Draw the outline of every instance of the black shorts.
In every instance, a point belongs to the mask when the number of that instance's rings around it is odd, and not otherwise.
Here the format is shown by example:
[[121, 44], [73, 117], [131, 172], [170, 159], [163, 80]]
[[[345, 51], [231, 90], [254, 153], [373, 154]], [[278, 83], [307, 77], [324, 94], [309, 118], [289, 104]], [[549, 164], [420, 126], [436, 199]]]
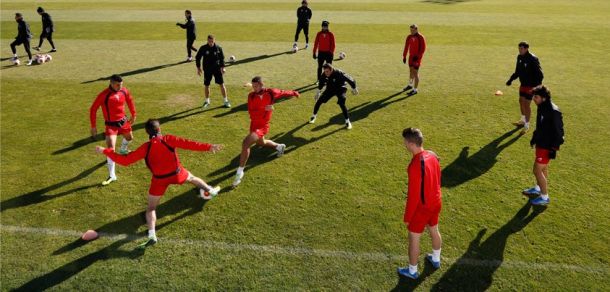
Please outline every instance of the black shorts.
[[214, 77], [215, 83], [220, 85], [224, 84], [223, 75], [220, 68], [216, 68], [218, 69], [207, 69], [209, 70], [204, 69], [204, 85], [208, 87], [211, 83], [212, 77]]
[[347, 89], [341, 89], [343, 90], [336, 91], [332, 91], [326, 90], [321, 94], [320, 98], [320, 102], [323, 103], [327, 103], [332, 97], [337, 96], [338, 98], [337, 104], [345, 103]]

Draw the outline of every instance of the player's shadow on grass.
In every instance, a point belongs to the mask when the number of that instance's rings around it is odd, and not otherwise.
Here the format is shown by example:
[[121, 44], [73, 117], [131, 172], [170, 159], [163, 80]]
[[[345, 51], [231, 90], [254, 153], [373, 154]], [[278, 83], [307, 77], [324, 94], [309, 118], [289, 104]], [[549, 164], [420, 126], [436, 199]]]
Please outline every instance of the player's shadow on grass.
[[[270, 138], [268, 138], [278, 143], [282, 143], [287, 145], [284, 156], [297, 150], [301, 147], [316, 142], [332, 135], [342, 130], [343, 129], [337, 129], [316, 137], [309, 139], [301, 137], [295, 136], [295, 133], [309, 124], [306, 122], [287, 132], [278, 134]], [[268, 162], [273, 161], [276, 157], [276, 151], [272, 149], [253, 146], [249, 159], [246, 166], [246, 173], [245, 180], [248, 176], [247, 173], [253, 169]], [[233, 177], [238, 166], [239, 166], [240, 154], [233, 158], [229, 164], [209, 174], [211, 177], [218, 176], [210, 181], [209, 184], [216, 185], [224, 181]]]
[[[104, 141], [105, 138], [104, 133], [100, 133], [95, 136], [95, 140], [90, 137], [83, 138], [79, 140], [72, 143], [72, 145], [66, 147], [53, 152], [52, 155], [56, 155], [65, 153], [71, 151], [98, 141]], [[159, 118], [160, 123], [163, 124], [169, 122], [186, 118], [191, 116], [196, 115], [202, 112], [200, 107], [197, 107], [189, 109]], [[142, 122], [132, 126], [132, 130], [135, 131], [144, 128], [146, 122]], [[101, 129], [104, 129], [103, 124]]]
[[[405, 93], [401, 91], [380, 99], [373, 102], [366, 102], [352, 108], [348, 108], [351, 123], [354, 123], [360, 120], [366, 119], [370, 114], [378, 110], [380, 110], [389, 105], [409, 98], [408, 95], [395, 99], [394, 98]], [[332, 125], [338, 124], [343, 125], [345, 122], [342, 112], [330, 118], [328, 123], [317, 126], [312, 129], [312, 131], [318, 131], [326, 128]], [[331, 110], [338, 110], [338, 106], [332, 104], [336, 103], [336, 98], [333, 98], [323, 106], [328, 108], [332, 107], [335, 109], [328, 109]], [[348, 100], [349, 103], [349, 97]]]
[[[467, 251], [453, 264], [449, 268], [432, 288], [431, 291], [485, 291], [491, 286], [493, 279], [493, 275], [497, 269], [501, 266], [504, 260], [504, 254], [508, 238], [513, 234], [519, 232], [545, 210], [547, 206], [533, 206], [528, 201], [514, 216], [514, 217], [483, 241], [481, 241], [487, 230], [482, 228], [475, 239], [471, 241]], [[528, 212], [532, 209], [531, 213]]]
[[1, 202], [0, 205], [0, 212], [16, 208], [23, 207], [44, 202], [53, 199], [61, 197], [80, 191], [99, 186], [99, 184], [95, 184], [82, 186], [54, 194], [48, 194], [51, 192], [70, 184], [77, 182], [86, 177], [107, 163], [105, 161], [97, 164], [90, 168], [85, 170], [71, 178], [47, 187], [30, 192]]
[[[67, 280], [99, 261], [121, 258], [127, 258], [134, 259], [143, 255], [143, 251], [133, 248], [123, 247], [124, 245], [129, 244], [136, 240], [144, 239], [144, 233], [137, 234], [138, 228], [145, 224], [144, 212], [139, 212], [132, 215], [104, 225], [95, 229], [99, 233], [103, 236], [116, 235], [122, 237], [106, 247], [65, 264], [48, 273], [37, 277], [24, 284], [15, 290], [22, 291], [37, 291], [51, 288]], [[164, 202], [157, 207], [157, 223], [156, 230], [159, 230], [182, 219], [202, 211], [207, 201], [198, 197], [199, 191], [191, 189]], [[89, 243], [79, 238], [53, 252], [53, 255], [58, 255], [70, 252]], [[161, 234], [158, 245], [163, 245], [163, 236]], [[161, 220], [166, 217], [172, 218], [167, 221]]]
[[290, 54], [293, 52], [289, 50], [287, 51], [281, 52], [269, 55], [270, 54], [258, 55], [260, 56], [249, 57], [244, 59], [238, 60], [234, 62], [224, 64], [226, 68], [227, 67], [239, 65], [262, 60], [275, 57], [282, 55]]
[[478, 177], [490, 170], [494, 166], [497, 161], [497, 156], [506, 148], [518, 140], [522, 135], [517, 135], [506, 141], [504, 141], [519, 130], [516, 128], [507, 132], [495, 139], [475, 153], [469, 156], [469, 147], [463, 147], [458, 158], [457, 158], [442, 170], [442, 186], [451, 188], [455, 187]]
[[[183, 64], [188, 63], [187, 61], [179, 61], [181, 62], [171, 63], [148, 67], [120, 73], [117, 74], [121, 76], [124, 77], [140, 74], [158, 70]], [[99, 81], [110, 80], [110, 76], [106, 76], [108, 77], [101, 77], [97, 79], [85, 81], [81, 82], [81, 84], [86, 84], [95, 82]]]

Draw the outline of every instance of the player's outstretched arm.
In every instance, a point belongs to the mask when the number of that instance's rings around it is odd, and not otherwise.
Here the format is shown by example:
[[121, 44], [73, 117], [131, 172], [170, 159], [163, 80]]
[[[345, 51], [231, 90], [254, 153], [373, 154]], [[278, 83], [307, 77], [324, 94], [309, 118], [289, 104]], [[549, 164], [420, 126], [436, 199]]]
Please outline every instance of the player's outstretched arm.
[[127, 166], [136, 162], [142, 159], [146, 156], [147, 146], [149, 142], [142, 145], [136, 150], [126, 155], [121, 155], [116, 153], [113, 149], [100, 146], [96, 146], [96, 152], [100, 153], [105, 155], [120, 165]]

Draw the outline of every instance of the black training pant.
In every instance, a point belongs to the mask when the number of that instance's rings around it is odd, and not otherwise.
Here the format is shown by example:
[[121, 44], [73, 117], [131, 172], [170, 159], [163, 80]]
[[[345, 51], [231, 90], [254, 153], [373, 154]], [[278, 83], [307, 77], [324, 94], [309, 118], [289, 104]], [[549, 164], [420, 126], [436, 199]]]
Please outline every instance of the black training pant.
[[196, 39], [194, 38], [187, 38], [186, 49], [187, 47], [187, 56], [190, 57], [191, 57], [191, 51], [195, 51], [196, 52], [197, 50], [193, 45]]
[[301, 31], [302, 29], [306, 38], [306, 43], [309, 43], [309, 23], [302, 23], [298, 22], [297, 25], [295, 37], [294, 42], [298, 42], [299, 35]]
[[332, 97], [337, 96], [338, 100], [337, 103], [341, 109], [343, 115], [346, 120], [349, 119], [348, 111], [345, 104], [346, 100], [346, 96], [347, 88], [342, 88], [336, 91], [334, 90], [325, 90], [317, 101], [315, 105], [313, 114], [316, 115], [320, 109], [321, 105], [329, 101]]
[[53, 32], [46, 32], [46, 29], [43, 29], [43, 31], [40, 36], [38, 48], [42, 47], [43, 41], [46, 38], [54, 50], [55, 48], [54, 43], [52, 39], [52, 36]]
[[10, 46], [13, 53], [14, 54], [16, 54], [16, 46], [23, 44], [24, 48], [27, 53], [30, 60], [32, 59], [32, 55], [30, 49], [30, 41], [29, 39], [23, 40], [17, 39], [11, 43]]
[[333, 53], [329, 52], [319, 52], [317, 58], [318, 61], [317, 76], [316, 80], [319, 80], [321, 76], [322, 72], [322, 67], [324, 63], [327, 63], [332, 64], [333, 58]]

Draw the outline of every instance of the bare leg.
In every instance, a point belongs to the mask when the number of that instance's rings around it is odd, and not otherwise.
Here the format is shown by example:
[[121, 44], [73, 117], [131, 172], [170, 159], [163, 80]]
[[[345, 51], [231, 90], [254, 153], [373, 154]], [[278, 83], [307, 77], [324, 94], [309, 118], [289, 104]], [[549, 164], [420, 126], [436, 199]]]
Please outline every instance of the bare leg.
[[255, 133], [249, 133], [244, 139], [242, 143], [242, 151], [240, 157], [240, 167], [245, 167], [251, 151], [250, 147], [258, 141], [259, 139], [258, 135]]
[[434, 226], [429, 226], [428, 228], [432, 242], [432, 248], [433, 250], [437, 250], [441, 249], [442, 244], [442, 240], [441, 235], [438, 228], [438, 224]]
[[536, 178], [537, 183], [540, 188], [541, 195], [542, 194], [548, 194], [547, 183], [547, 179], [545, 175], [545, 173], [549, 173], [547, 171], [547, 166], [546, 164], [534, 163], [533, 172]]
[[[114, 180], [116, 180], [115, 166], [116, 166], [115, 162], [111, 159], [107, 157], [107, 165], [109, 173], [109, 180], [105, 180], [102, 184], [102, 185], [106, 185], [110, 183]], [[107, 148], [111, 149], [114, 151], [116, 147], [115, 148], [116, 145], [117, 135], [108, 135], [107, 137], [106, 135], [106, 140]]]
[[209, 191], [211, 188], [204, 180], [198, 177], [192, 175], [191, 174], [187, 180], [190, 183], [194, 185], [200, 189], [204, 189], [205, 191]]
[[204, 95], [207, 101], [208, 98], [209, 100], [210, 92], [209, 86], [204, 86]]
[[149, 239], [150, 237], [150, 233], [151, 229], [156, 241], [155, 227], [156, 225], [156, 208], [158, 205], [162, 196], [154, 196], [149, 194], [148, 197], [148, 204], [145, 215], [146, 215], [147, 227], [149, 231]]
[[420, 241], [421, 233], [417, 233], [409, 232], [409, 264], [415, 266], [418, 262], [418, 258], [420, 254]]
[[277, 143], [271, 140], [267, 140], [263, 138], [258, 139], [256, 142], [256, 144], [262, 147], [270, 148], [274, 148], [275, 149], [278, 145]]
[[419, 78], [418, 69], [412, 68], [410, 68], [413, 72], [414, 87], [414, 89], [417, 89], [418, 87], [419, 82]]
[[226, 88], [224, 84], [221, 84], [220, 87], [221, 94], [223, 98], [227, 98], [227, 92]]

